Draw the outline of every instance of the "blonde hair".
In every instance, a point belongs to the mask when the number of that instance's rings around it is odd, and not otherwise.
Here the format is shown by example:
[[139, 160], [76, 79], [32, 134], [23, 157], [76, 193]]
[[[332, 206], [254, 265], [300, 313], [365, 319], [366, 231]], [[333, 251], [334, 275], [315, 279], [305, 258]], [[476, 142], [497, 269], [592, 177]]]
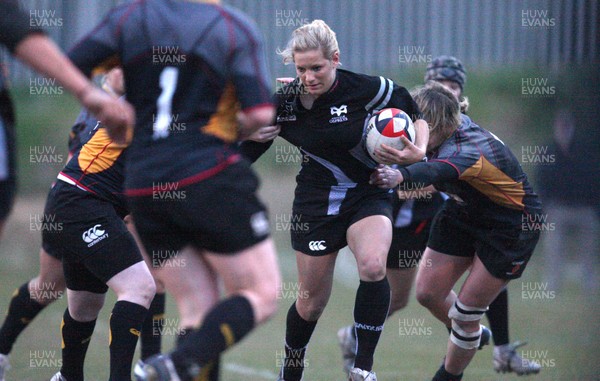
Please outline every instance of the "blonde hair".
[[423, 86], [417, 87], [411, 91], [411, 95], [418, 106], [423, 115], [423, 119], [428, 123], [430, 134], [434, 134], [442, 137], [441, 141], [445, 140], [457, 129], [461, 122], [460, 113], [461, 107], [455, 96], [444, 86], [434, 81], [429, 81]]
[[289, 64], [294, 62], [294, 53], [299, 52], [303, 52], [311, 50], [320, 49], [326, 59], [331, 60], [335, 52], [339, 52], [338, 44], [335, 32], [322, 20], [317, 19], [294, 30], [291, 38], [283, 51], [277, 51], [277, 54], [281, 55], [285, 64]]

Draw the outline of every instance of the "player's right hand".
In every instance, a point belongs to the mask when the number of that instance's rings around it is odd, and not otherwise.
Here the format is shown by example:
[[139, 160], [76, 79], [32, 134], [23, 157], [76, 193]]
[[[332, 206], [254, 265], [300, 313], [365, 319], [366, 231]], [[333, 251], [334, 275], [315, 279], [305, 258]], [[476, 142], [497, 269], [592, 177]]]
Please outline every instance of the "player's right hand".
[[262, 127], [257, 130], [248, 137], [247, 136], [246, 140], [250, 140], [258, 142], [263, 143], [273, 140], [279, 135], [281, 129], [279, 125], [275, 125], [269, 126]]
[[380, 188], [386, 189], [395, 188], [404, 181], [402, 175], [398, 170], [382, 164], [379, 164], [373, 171], [370, 176], [369, 184], [378, 186]]
[[83, 105], [95, 115], [102, 124], [106, 126], [110, 137], [116, 143], [121, 144], [125, 144], [129, 143], [132, 137], [135, 120], [135, 113], [133, 107], [126, 101], [117, 99], [94, 87], [90, 87], [80, 98]]

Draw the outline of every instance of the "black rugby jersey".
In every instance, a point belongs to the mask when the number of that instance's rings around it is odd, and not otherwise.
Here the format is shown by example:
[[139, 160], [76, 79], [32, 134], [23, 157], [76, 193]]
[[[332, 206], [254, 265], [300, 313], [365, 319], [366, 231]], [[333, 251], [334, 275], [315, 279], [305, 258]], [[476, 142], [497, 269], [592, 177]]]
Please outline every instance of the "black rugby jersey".
[[113, 8], [100, 25], [72, 50], [70, 57], [78, 67], [88, 75], [98, 66], [108, 66], [120, 63], [123, 68], [128, 99], [136, 111], [136, 123], [133, 140], [128, 151], [126, 186], [128, 195], [151, 195], [154, 182], [178, 182], [180, 186], [199, 181], [223, 169], [240, 158], [236, 149], [229, 146], [237, 140], [237, 111], [265, 106], [272, 107], [272, 100], [262, 40], [254, 23], [242, 13], [229, 7], [198, 2], [173, 0], [142, 0]]
[[[420, 111], [407, 90], [382, 77], [364, 75], [337, 68], [336, 78], [330, 89], [315, 100], [310, 110], [305, 109], [302, 105], [298, 94], [302, 93], [302, 86], [298, 78], [278, 92], [277, 124], [281, 126], [280, 136], [299, 148], [306, 157], [297, 178], [294, 206], [295, 212], [310, 215], [335, 215], [361, 200], [361, 195], [383, 191], [368, 184], [370, 175], [377, 163], [370, 158], [364, 147], [365, 128], [370, 117], [374, 112], [384, 108], [398, 108], [403, 110], [414, 120], [420, 118]], [[272, 144], [247, 141], [241, 145], [242, 152], [254, 161]]]
[[491, 222], [507, 223], [513, 225], [521, 225], [524, 221], [525, 216], [541, 213], [541, 204], [538, 196], [534, 192], [520, 164], [509, 148], [493, 134], [477, 125], [467, 115], [461, 115], [461, 123], [457, 130], [445, 141], [431, 157], [429, 162], [417, 163], [400, 169], [405, 181], [428, 185], [432, 184], [455, 200], [456, 204], [484, 223]]
[[126, 145], [114, 143], [109, 137], [105, 128], [87, 110], [83, 109], [73, 126], [69, 143], [69, 149], [73, 156], [59, 174], [58, 179], [78, 187], [97, 197], [110, 202], [118, 209], [121, 214], [128, 214], [123, 190], [125, 153]]

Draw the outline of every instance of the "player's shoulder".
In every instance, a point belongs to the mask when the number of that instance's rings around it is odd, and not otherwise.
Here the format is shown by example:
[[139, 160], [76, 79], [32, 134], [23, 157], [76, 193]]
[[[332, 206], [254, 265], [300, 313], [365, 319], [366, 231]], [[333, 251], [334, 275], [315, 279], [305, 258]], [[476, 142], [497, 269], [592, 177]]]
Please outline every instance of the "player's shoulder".
[[338, 73], [345, 83], [346, 85], [350, 85], [364, 88], [370, 90], [377, 89], [388, 82], [392, 86], [394, 82], [387, 78], [380, 76], [376, 76], [360, 73], [355, 72], [343, 69], [338, 69]]
[[458, 128], [458, 130], [462, 136], [466, 139], [476, 142], [483, 139], [487, 139], [491, 138], [497, 140], [499, 140], [494, 134], [482, 127], [471, 119], [470, 117], [466, 115], [461, 113], [460, 118], [461, 122]]
[[388, 101], [397, 87], [391, 79], [381, 76], [375, 76], [338, 69], [340, 77], [342, 80], [343, 91], [346, 93], [352, 93], [356, 100], [364, 104], [368, 111], [379, 107]]

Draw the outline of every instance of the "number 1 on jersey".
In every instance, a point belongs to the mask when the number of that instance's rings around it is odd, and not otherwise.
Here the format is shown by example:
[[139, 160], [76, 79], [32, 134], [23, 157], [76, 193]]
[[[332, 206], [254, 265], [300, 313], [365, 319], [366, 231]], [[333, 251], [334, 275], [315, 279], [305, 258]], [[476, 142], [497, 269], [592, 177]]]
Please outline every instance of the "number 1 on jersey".
[[157, 109], [158, 111], [153, 124], [153, 137], [155, 140], [169, 136], [169, 127], [171, 123], [172, 115], [172, 99], [177, 86], [178, 74], [178, 69], [174, 67], [166, 67], [161, 73], [159, 79], [159, 85], [162, 91], [157, 100]]

